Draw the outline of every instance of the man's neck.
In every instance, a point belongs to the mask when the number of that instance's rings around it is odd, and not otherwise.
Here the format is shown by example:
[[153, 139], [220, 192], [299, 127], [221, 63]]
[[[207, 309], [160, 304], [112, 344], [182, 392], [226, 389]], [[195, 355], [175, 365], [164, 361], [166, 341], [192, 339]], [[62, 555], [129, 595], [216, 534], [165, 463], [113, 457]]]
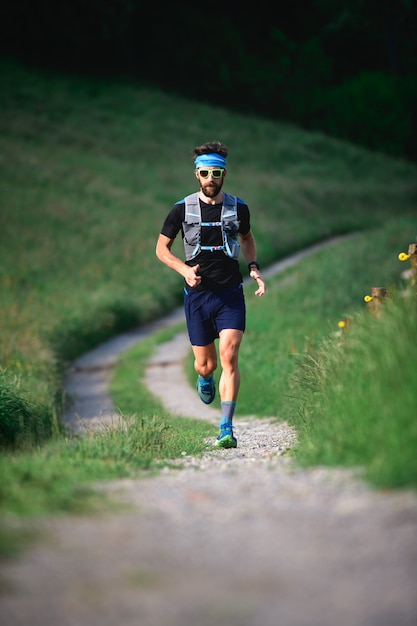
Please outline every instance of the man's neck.
[[199, 195], [200, 199], [207, 204], [215, 205], [223, 202], [223, 193], [221, 190], [214, 198], [208, 197], [200, 190]]

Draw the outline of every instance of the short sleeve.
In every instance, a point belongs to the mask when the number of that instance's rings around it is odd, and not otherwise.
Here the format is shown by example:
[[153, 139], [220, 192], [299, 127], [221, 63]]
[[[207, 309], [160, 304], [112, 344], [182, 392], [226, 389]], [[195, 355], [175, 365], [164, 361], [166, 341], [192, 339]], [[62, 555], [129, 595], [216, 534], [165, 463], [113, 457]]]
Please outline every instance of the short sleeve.
[[160, 232], [164, 235], [170, 239], [175, 239], [178, 233], [181, 231], [185, 213], [185, 202], [181, 202], [174, 205], [168, 214], [163, 224]]
[[245, 235], [249, 232], [251, 227], [250, 224], [250, 212], [248, 206], [241, 200], [237, 198], [237, 204], [238, 218], [240, 222], [239, 233]]

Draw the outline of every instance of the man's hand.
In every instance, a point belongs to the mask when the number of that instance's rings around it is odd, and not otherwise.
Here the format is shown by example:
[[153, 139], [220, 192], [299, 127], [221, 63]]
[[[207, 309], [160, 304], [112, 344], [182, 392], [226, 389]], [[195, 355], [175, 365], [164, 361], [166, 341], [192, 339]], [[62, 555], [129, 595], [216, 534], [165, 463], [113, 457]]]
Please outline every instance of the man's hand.
[[187, 266], [187, 270], [184, 275], [185, 280], [188, 285], [193, 288], [197, 286], [201, 283], [201, 276], [197, 275], [200, 268], [200, 265], [196, 265], [191, 267]]
[[259, 296], [263, 296], [265, 294], [266, 288], [265, 282], [260, 273], [259, 270], [254, 267], [253, 267], [250, 272], [250, 277], [256, 281], [258, 285], [258, 289], [255, 291], [255, 295]]

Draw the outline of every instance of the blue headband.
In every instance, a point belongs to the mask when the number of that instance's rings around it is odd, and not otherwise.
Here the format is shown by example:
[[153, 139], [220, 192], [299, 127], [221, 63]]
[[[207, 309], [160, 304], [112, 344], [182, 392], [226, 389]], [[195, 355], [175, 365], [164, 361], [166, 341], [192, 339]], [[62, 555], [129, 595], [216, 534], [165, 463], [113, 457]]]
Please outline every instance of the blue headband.
[[207, 167], [217, 167], [226, 168], [226, 159], [222, 156], [216, 153], [212, 153], [210, 154], [206, 154], [200, 155], [195, 159], [194, 163], [196, 168]]

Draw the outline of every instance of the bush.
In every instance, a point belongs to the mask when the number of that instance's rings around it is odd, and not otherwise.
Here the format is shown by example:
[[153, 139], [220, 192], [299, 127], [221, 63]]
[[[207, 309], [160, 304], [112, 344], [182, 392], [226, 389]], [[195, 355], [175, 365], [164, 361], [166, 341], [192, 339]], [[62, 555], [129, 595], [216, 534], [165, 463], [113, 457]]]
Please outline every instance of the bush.
[[391, 155], [407, 155], [411, 157], [414, 151], [413, 110], [417, 95], [417, 80], [413, 77], [400, 78], [380, 72], [364, 72], [322, 93], [323, 100], [320, 115], [320, 120], [316, 122], [316, 126], [332, 135], [361, 145], [367, 148], [384, 152]]
[[45, 407], [32, 403], [23, 397], [17, 383], [13, 384], [5, 380], [5, 376], [0, 374], [0, 449], [10, 448], [27, 447], [38, 444], [46, 440], [52, 436], [55, 427], [53, 417], [50, 411]]

